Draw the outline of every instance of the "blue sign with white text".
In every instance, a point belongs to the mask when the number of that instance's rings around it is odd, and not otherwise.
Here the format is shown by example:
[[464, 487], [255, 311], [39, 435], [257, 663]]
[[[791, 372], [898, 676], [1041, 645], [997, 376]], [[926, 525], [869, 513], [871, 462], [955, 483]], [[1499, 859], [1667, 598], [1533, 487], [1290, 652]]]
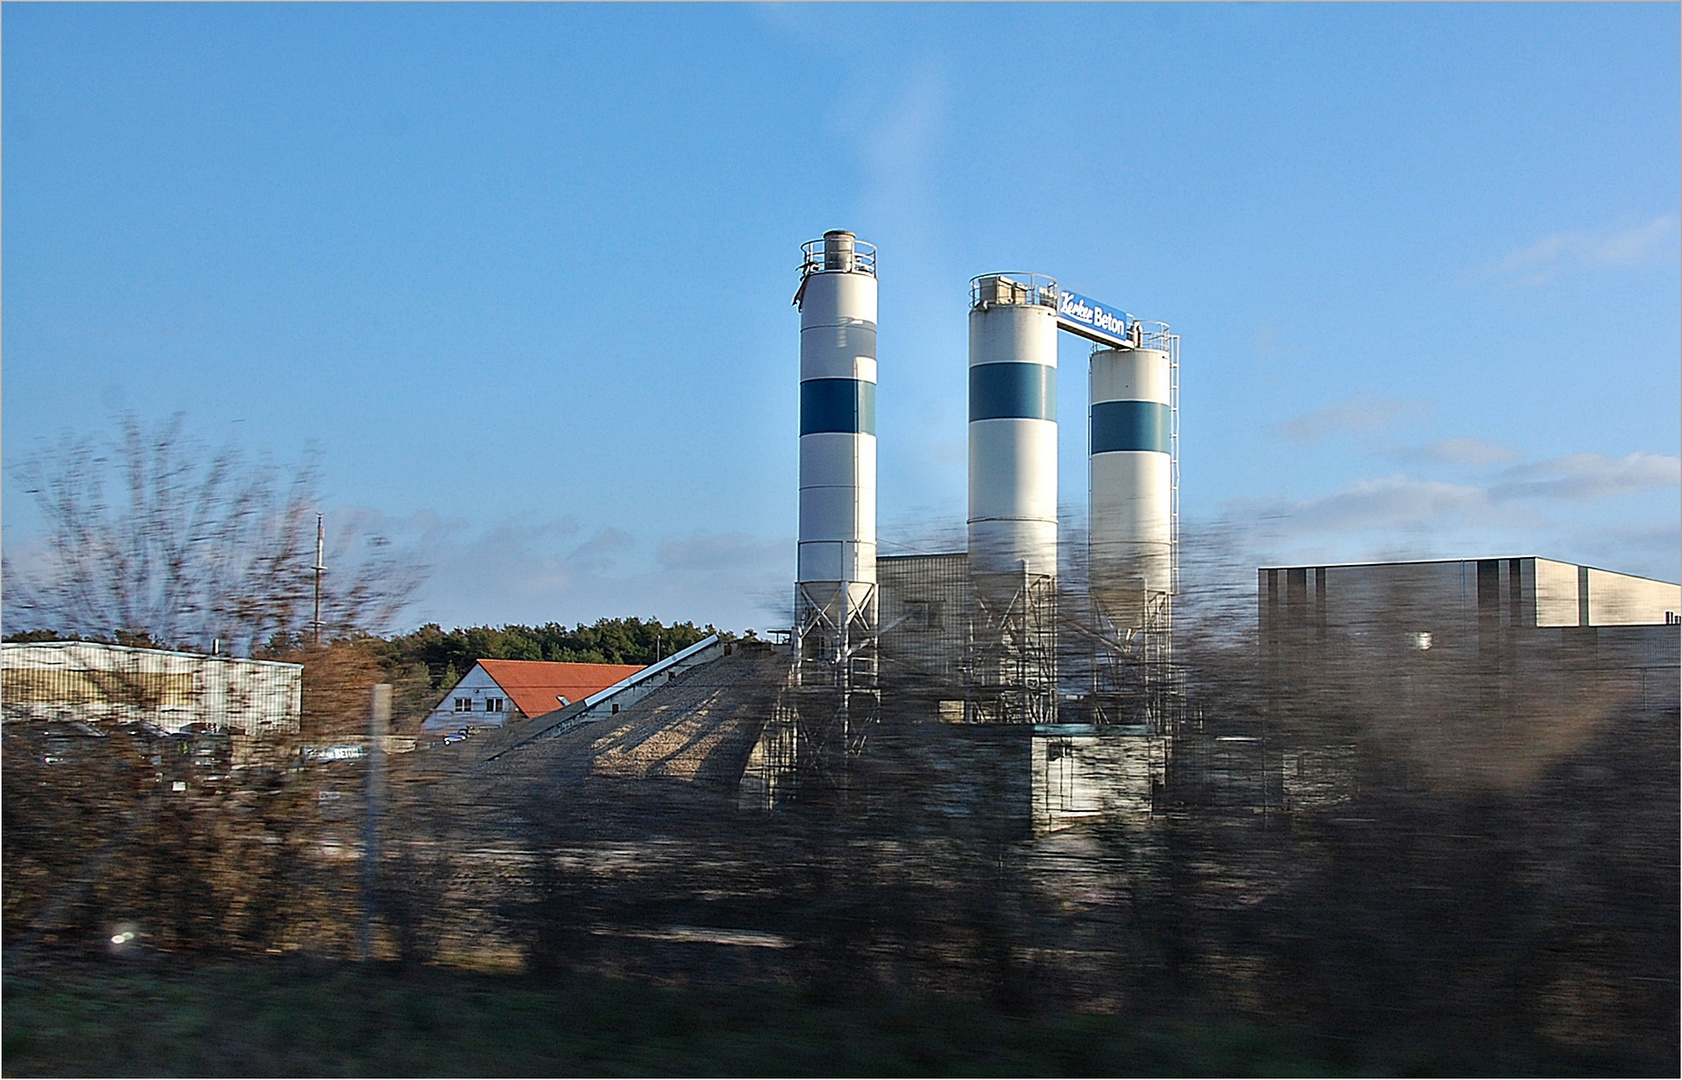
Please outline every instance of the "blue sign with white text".
[[1058, 294], [1058, 321], [1062, 328], [1105, 344], [1129, 344], [1128, 332], [1132, 321], [1127, 314], [1076, 293], [1060, 290]]

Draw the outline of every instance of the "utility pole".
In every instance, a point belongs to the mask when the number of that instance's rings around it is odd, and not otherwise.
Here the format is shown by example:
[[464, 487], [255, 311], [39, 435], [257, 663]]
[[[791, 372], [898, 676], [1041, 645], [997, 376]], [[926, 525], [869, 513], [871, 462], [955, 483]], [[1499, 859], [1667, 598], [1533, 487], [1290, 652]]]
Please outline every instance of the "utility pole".
[[321, 632], [321, 596], [322, 576], [326, 569], [324, 565], [324, 532], [323, 515], [318, 513], [318, 522], [315, 563], [314, 568], [314, 599], [313, 642], [316, 646], [320, 646]]
[[384, 785], [384, 743], [391, 715], [392, 685], [381, 683], [371, 688], [368, 722], [368, 740], [365, 754], [366, 800], [362, 877], [362, 907], [358, 938], [358, 960], [366, 961], [372, 957], [372, 927], [377, 901], [379, 878], [379, 822]]

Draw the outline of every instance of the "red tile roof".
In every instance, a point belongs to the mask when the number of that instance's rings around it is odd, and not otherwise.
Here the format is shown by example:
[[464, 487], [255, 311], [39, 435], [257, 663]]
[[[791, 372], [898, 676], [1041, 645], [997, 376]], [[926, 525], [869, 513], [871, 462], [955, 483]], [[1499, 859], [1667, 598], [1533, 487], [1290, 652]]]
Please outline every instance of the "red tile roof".
[[564, 696], [569, 703], [581, 700], [608, 687], [641, 670], [643, 665], [609, 664], [482, 659], [477, 662], [504, 691], [526, 717], [536, 717], [563, 707], [557, 696]]

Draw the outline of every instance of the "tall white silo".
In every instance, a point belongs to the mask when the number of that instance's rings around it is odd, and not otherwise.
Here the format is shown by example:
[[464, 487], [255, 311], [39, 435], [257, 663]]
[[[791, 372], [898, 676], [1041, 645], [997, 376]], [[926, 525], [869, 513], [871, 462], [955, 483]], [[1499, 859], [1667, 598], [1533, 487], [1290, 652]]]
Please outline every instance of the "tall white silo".
[[1049, 723], [1057, 717], [1056, 586], [1058, 553], [1056, 380], [1058, 327], [1056, 283], [1048, 277], [1026, 274], [990, 274], [973, 279], [969, 331], [969, 491], [968, 558], [978, 609], [974, 613], [967, 659], [966, 716], [974, 722]]
[[800, 312], [800, 492], [796, 600], [797, 655], [814, 660], [837, 660], [849, 655], [849, 642], [869, 637], [876, 625], [876, 410], [878, 289], [874, 246], [857, 241], [853, 233], [836, 230], [803, 246], [802, 282], [794, 300]]
[[1028, 580], [1055, 579], [1057, 571], [1057, 426], [1056, 419], [1057, 319], [1056, 282], [1041, 275], [1000, 273], [973, 278], [969, 330], [969, 496], [968, 543], [971, 574], [984, 601], [1003, 603]]
[[1101, 609], [1120, 632], [1165, 629], [1173, 586], [1173, 385], [1172, 356], [1173, 340], [1162, 324], [1134, 324], [1135, 348], [1095, 348], [1090, 357], [1090, 470], [1089, 547], [1091, 593]]

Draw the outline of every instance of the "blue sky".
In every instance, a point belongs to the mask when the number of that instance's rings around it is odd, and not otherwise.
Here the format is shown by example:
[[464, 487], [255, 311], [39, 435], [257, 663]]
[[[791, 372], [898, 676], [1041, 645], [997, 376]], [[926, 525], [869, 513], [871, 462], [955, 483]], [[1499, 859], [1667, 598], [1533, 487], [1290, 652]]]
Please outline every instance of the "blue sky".
[[[1679, 22], [1677, 5], [678, 5], [382, 5], [6, 5], [2, 13], [3, 455], [13, 465], [43, 438], [104, 429], [119, 409], [157, 420], [184, 409], [195, 434], [289, 460], [318, 445], [332, 522], [413, 546], [433, 572], [404, 623], [569, 622], [629, 613], [761, 629], [785, 621], [796, 531], [797, 248], [829, 227], [849, 227], [881, 249], [880, 517], [883, 551], [936, 548], [962, 536], [967, 280], [991, 269], [1033, 270], [1182, 334], [1182, 510], [1188, 535], [1227, 525], [1253, 562], [1534, 554], [1678, 579], [1680, 536]], [[1084, 504], [1085, 344], [1069, 338], [1061, 349], [1062, 499], [1074, 520]], [[40, 519], [9, 475], [2, 514], [7, 555], [28, 562]]]

